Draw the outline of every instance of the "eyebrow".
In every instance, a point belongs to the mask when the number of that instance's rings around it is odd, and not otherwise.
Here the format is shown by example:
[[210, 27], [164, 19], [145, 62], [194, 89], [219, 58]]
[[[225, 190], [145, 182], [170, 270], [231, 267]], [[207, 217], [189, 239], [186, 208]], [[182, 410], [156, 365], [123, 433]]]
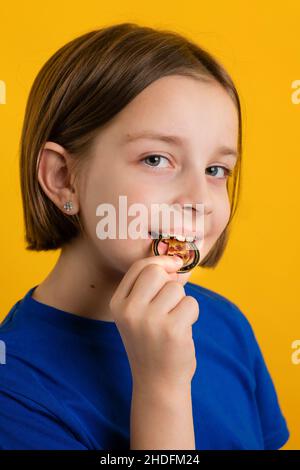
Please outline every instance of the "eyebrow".
[[[182, 147], [186, 143], [187, 139], [183, 137], [176, 135], [166, 134], [162, 134], [151, 131], [143, 131], [133, 134], [126, 134], [124, 141], [127, 143], [142, 139], [155, 140], [177, 145]], [[225, 145], [223, 145], [216, 150], [219, 155], [231, 155], [237, 158], [237, 150], [233, 148], [229, 147]]]

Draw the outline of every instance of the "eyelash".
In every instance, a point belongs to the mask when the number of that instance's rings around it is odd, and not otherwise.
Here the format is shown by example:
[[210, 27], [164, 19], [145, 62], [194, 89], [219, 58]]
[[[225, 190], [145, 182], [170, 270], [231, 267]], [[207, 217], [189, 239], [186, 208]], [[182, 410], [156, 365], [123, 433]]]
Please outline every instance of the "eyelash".
[[[226, 175], [226, 178], [232, 176], [233, 172], [232, 170], [224, 166], [220, 165], [213, 165], [210, 167], [207, 168], [221, 168], [225, 171]], [[150, 154], [142, 159], [143, 162], [147, 159], [151, 157], [158, 157], [163, 158], [167, 160], [169, 160], [168, 158], [159, 154]], [[154, 171], [156, 171], [160, 168], [154, 166], [152, 167], [151, 165], [147, 165], [154, 169]], [[221, 177], [223, 178], [216, 178], [219, 179], [225, 179], [225, 177]]]

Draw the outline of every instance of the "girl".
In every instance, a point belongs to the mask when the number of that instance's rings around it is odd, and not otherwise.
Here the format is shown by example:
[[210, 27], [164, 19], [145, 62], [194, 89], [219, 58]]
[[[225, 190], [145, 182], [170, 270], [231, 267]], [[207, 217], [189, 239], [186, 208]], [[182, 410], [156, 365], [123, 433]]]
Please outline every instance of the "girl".
[[[127, 196], [128, 205], [141, 202], [148, 210], [153, 203], [177, 204], [181, 208], [190, 203], [192, 224], [183, 234], [200, 235], [193, 228], [199, 204], [203, 204], [205, 225], [200, 252], [201, 267], [215, 267], [224, 252], [233, 215], [237, 206], [241, 160], [241, 112], [238, 94], [231, 79], [223, 68], [211, 55], [177, 33], [123, 23], [87, 33], [64, 45], [43, 66], [33, 83], [26, 109], [20, 147], [20, 171], [27, 250], [62, 250], [54, 268], [41, 283], [31, 288], [11, 309], [2, 323], [0, 330], [7, 352], [6, 364], [1, 367], [0, 398], [0, 448], [8, 449], [278, 449], [287, 441], [289, 434], [273, 384], [250, 324], [235, 303], [212, 291], [187, 281], [192, 271], [180, 273], [181, 260], [174, 256], [152, 254], [152, 226], [144, 224], [145, 238], [111, 237], [99, 240], [97, 229], [99, 204], [105, 202], [117, 208], [119, 195]], [[166, 227], [159, 225], [158, 230], [162, 234]]]

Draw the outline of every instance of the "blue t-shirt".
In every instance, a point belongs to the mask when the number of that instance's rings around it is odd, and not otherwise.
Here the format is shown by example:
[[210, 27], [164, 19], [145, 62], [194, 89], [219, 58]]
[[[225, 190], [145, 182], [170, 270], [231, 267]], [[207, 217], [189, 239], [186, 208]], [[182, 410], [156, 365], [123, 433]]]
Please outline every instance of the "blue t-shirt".
[[[42, 449], [107, 450], [130, 449], [130, 413], [132, 389], [132, 376], [127, 354], [117, 326], [114, 322], [85, 318], [44, 304], [32, 298], [33, 286], [11, 309], [0, 326], [0, 339], [6, 344], [6, 362], [0, 365], [0, 449]], [[236, 305], [224, 297], [210, 290], [188, 282], [184, 287], [186, 294], [195, 297], [199, 303], [200, 310], [199, 317], [192, 327], [197, 363], [197, 368], [192, 380], [191, 387], [196, 450], [244, 449], [277, 449], [283, 446], [290, 434], [279, 405], [275, 389], [256, 339], [248, 320]]]

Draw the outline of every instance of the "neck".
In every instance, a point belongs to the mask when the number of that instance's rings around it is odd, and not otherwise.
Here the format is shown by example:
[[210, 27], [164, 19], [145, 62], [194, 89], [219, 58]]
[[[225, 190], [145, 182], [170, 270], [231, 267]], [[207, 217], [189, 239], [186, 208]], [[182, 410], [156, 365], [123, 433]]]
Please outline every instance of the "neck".
[[79, 238], [73, 240], [67, 245], [61, 249], [60, 255], [54, 267], [47, 277], [40, 283], [33, 293], [32, 297], [41, 302], [59, 309], [88, 318], [114, 322], [109, 307], [109, 303], [112, 296], [124, 274], [112, 270], [108, 267], [94, 262], [97, 258], [88, 245], [83, 239]]

